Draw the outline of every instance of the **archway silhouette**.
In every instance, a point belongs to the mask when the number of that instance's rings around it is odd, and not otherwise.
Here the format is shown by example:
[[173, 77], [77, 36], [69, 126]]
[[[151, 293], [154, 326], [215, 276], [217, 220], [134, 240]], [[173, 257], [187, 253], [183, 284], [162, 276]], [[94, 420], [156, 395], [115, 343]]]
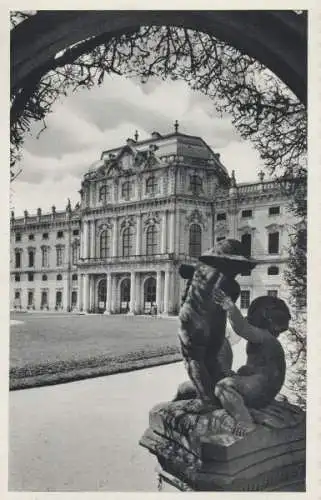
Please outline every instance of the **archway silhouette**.
[[[107, 41], [114, 35], [131, 33], [143, 25], [162, 25], [182, 27], [210, 34], [258, 60], [278, 76], [297, 96], [302, 102], [306, 104], [307, 78], [307, 17], [305, 13], [299, 15], [292, 11], [265, 11], [261, 10], [227, 11], [136, 11], [41, 11], [14, 28], [11, 34], [11, 89], [28, 88], [29, 94], [34, 89], [42, 76], [48, 72], [57, 53], [86, 39], [90, 39], [87, 45], [93, 48]], [[82, 54], [84, 50], [80, 45], [78, 52], [74, 50], [74, 60]]]

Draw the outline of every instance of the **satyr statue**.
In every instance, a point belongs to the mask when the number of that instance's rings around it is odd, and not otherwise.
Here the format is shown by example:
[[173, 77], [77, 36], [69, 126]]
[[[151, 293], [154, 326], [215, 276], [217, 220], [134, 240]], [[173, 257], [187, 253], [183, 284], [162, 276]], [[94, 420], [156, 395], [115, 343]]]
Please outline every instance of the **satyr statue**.
[[226, 312], [219, 304], [214, 302], [213, 293], [214, 289], [222, 289], [233, 302], [239, 298], [240, 288], [234, 278], [239, 273], [254, 268], [255, 264], [252, 260], [245, 257], [242, 244], [238, 240], [228, 239], [221, 242], [215, 249], [211, 249], [199, 258], [199, 262], [195, 266], [189, 265], [182, 265], [180, 269], [181, 276], [188, 280], [179, 315], [180, 322], [179, 337], [183, 359], [190, 379], [189, 383], [182, 384], [178, 389], [175, 399], [190, 399], [194, 397], [200, 398], [206, 406], [217, 403], [214, 389], [218, 381], [231, 375], [232, 353], [230, 345], [225, 338], [226, 320]]

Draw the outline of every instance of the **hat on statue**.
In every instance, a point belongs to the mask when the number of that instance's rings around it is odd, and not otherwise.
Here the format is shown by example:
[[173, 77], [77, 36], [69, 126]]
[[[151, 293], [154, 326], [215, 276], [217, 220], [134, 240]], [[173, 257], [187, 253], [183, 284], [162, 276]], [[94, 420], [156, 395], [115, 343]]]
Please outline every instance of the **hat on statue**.
[[246, 257], [246, 251], [243, 245], [240, 241], [232, 239], [227, 239], [220, 242], [214, 247], [203, 253], [199, 258], [200, 261], [212, 267], [223, 270], [224, 269], [233, 267], [237, 273], [253, 270], [252, 269], [256, 266], [257, 262], [253, 259]]

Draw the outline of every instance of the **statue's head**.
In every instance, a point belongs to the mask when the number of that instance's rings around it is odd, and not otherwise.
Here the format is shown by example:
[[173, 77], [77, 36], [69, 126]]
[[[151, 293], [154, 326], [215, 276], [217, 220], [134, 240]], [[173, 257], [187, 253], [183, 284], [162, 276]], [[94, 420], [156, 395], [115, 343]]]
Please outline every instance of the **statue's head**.
[[283, 300], [277, 297], [271, 296], [260, 296], [252, 301], [249, 307], [247, 317], [248, 322], [254, 326], [264, 329], [266, 329], [272, 334], [277, 337], [281, 333], [288, 329], [291, 318], [289, 308]]

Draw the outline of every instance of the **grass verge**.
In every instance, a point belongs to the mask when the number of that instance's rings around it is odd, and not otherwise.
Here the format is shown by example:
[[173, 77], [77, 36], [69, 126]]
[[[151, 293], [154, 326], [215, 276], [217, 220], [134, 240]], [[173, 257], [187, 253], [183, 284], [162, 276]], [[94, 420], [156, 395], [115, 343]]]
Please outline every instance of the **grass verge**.
[[163, 347], [159, 349], [141, 350], [118, 356], [101, 356], [84, 359], [73, 359], [66, 361], [61, 361], [45, 364], [30, 364], [23, 367], [15, 368], [10, 369], [9, 386], [10, 390], [17, 390], [64, 383], [107, 375], [115, 374], [125, 372], [181, 361], [182, 359], [179, 349], [175, 346]]

